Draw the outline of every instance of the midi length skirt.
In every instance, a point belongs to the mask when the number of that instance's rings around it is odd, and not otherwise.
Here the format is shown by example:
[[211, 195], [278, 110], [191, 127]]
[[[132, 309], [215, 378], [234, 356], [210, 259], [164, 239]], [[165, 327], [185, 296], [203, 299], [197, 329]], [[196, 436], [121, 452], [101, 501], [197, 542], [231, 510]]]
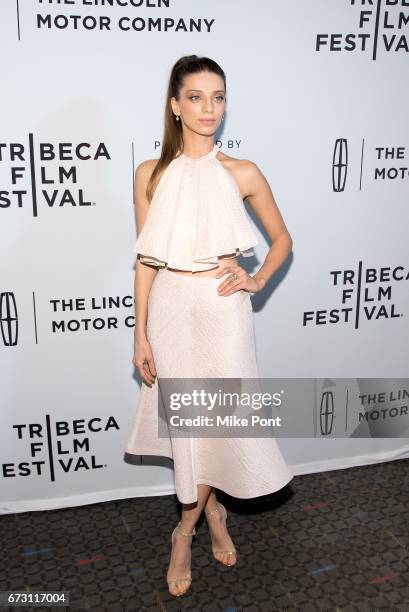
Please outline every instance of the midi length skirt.
[[216, 290], [225, 277], [219, 278], [179, 274], [160, 267], [155, 277], [148, 298], [147, 338], [151, 345], [157, 373], [154, 383], [150, 386], [143, 381], [136, 414], [125, 449], [129, 454], [163, 456], [173, 459], [176, 495], [181, 503], [193, 503], [197, 501], [197, 484], [209, 484], [237, 498], [251, 498], [272, 493], [282, 488], [293, 478], [294, 473], [284, 459], [274, 438], [193, 437], [158, 437], [158, 378], [167, 378], [258, 378], [252, 304], [248, 291], [240, 290], [228, 296], [220, 296]]

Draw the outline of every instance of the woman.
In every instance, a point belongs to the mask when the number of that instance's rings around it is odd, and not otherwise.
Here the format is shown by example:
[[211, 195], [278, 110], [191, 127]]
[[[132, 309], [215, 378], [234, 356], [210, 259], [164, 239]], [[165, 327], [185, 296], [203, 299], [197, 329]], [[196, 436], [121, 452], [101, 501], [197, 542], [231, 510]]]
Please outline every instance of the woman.
[[[215, 487], [237, 497], [248, 498], [267, 494], [280, 489], [292, 479], [293, 473], [284, 460], [274, 438], [190, 438], [158, 436], [158, 379], [199, 377], [254, 378], [258, 376], [250, 294], [260, 291], [287, 257], [292, 247], [292, 241], [266, 180], [256, 165], [250, 161], [236, 159], [220, 152], [215, 143], [215, 135], [223, 120], [226, 102], [226, 77], [220, 66], [209, 58], [194, 55], [180, 58], [171, 71], [165, 110], [165, 129], [160, 160], [146, 160], [137, 167], [135, 174], [135, 194], [138, 236], [136, 244], [135, 296], [136, 312], [134, 365], [139, 369], [143, 381], [136, 418], [126, 448], [128, 453], [166, 456], [173, 459], [176, 493], [182, 505], [181, 519], [171, 535], [172, 549], [167, 576], [170, 594], [179, 596], [187, 591], [191, 582], [191, 545], [196, 523], [203, 509], [209, 526], [214, 558], [225, 565], [235, 565], [238, 556], [226, 526], [226, 509], [216, 500]], [[273, 243], [262, 266], [252, 277], [238, 264], [237, 255], [251, 256], [257, 241], [243, 204], [244, 199], [248, 200], [267, 231]]]

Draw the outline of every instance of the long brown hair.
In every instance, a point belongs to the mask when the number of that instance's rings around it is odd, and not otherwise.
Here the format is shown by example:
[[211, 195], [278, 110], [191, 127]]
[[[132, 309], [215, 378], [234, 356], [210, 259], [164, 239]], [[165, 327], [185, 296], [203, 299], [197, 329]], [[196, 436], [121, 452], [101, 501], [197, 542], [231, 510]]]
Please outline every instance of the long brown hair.
[[220, 66], [213, 60], [207, 57], [199, 57], [196, 55], [182, 56], [174, 65], [171, 71], [167, 91], [164, 116], [164, 130], [161, 153], [160, 157], [153, 171], [148, 183], [146, 193], [149, 202], [151, 201], [156, 183], [159, 176], [176, 156], [179, 152], [183, 153], [182, 120], [177, 121], [172, 109], [170, 101], [173, 96], [179, 100], [180, 90], [184, 83], [185, 76], [194, 73], [205, 71], [215, 73], [222, 77], [226, 91], [226, 75]]

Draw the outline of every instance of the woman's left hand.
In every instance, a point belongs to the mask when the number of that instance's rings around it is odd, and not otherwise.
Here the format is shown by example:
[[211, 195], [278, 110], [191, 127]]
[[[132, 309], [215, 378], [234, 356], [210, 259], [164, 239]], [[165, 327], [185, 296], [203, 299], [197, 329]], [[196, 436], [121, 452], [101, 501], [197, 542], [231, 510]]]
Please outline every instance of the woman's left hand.
[[[218, 293], [222, 296], [228, 296], [239, 290], [243, 290], [254, 293], [259, 291], [266, 284], [261, 281], [259, 281], [249, 275], [246, 270], [237, 264], [235, 265], [230, 265], [225, 267], [217, 274], [215, 278], [220, 278], [225, 275], [228, 275], [226, 279], [218, 286]], [[229, 278], [230, 274], [235, 274], [237, 278]]]

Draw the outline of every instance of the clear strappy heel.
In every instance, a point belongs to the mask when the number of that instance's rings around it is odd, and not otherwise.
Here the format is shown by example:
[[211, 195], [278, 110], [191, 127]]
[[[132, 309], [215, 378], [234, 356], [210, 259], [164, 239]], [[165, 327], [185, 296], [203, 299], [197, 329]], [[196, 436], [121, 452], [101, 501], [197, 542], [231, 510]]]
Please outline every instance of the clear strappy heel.
[[[231, 550], [218, 550], [212, 547], [213, 557], [223, 565], [229, 567], [237, 564], [235, 563], [225, 563], [215, 555], [219, 554], [228, 554], [230, 559], [232, 555], [236, 555], [236, 561], [237, 563], [238, 557], [237, 552], [235, 548]], [[217, 507], [211, 511], [204, 511], [206, 515], [211, 515], [217, 512], [219, 512], [222, 508], [225, 525], [227, 521], [227, 512], [224, 506], [217, 500], [216, 505]], [[209, 528], [211, 531], [210, 523]]]
[[[169, 591], [171, 595], [178, 596], [185, 594], [188, 590], [192, 581], [191, 577], [191, 573], [189, 571], [189, 575], [185, 577], [180, 577], [168, 580], [167, 581], [168, 585], [175, 584], [182, 582], [186, 582], [188, 583], [185, 590], [176, 594], [174, 594]], [[180, 520], [178, 524], [174, 529], [171, 536], [172, 547], [173, 546], [175, 533], [177, 531], [186, 537], [191, 536], [196, 536], [196, 530], [194, 526], [192, 532], [185, 532], [181, 529], [180, 525], [182, 524]]]

